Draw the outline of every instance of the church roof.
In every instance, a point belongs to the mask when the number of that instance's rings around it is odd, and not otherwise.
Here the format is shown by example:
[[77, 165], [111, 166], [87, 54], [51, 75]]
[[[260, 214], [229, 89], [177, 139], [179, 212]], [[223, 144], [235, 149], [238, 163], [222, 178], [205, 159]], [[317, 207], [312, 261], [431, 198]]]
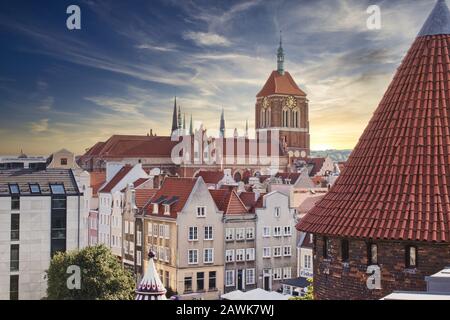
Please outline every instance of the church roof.
[[306, 93], [301, 90], [295, 82], [289, 72], [285, 71], [283, 75], [282, 75], [276, 71], [273, 71], [266, 82], [263, 88], [257, 95], [257, 97], [263, 97], [272, 95], [277, 94], [282, 94], [300, 96], [306, 96]]
[[149, 253], [149, 258], [146, 271], [136, 290], [136, 300], [167, 300], [165, 295], [167, 291], [162, 282], [159, 275], [156, 270], [154, 262], [155, 253], [151, 251]]
[[425, 25], [424, 29], [412, 45], [348, 161], [345, 168], [331, 189], [299, 223], [296, 227], [302, 231], [325, 235], [371, 239], [405, 240], [439, 242], [450, 242], [450, 56], [450, 33], [444, 28], [436, 28], [437, 24], [435, 17], [447, 16], [447, 5], [440, 0]]

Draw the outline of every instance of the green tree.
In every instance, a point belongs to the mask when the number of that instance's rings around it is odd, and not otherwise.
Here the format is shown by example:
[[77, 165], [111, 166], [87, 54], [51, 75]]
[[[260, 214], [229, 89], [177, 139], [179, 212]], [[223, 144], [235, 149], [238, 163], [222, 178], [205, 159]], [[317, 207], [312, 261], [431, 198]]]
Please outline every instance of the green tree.
[[[54, 300], [129, 300], [134, 298], [135, 282], [131, 273], [123, 268], [117, 259], [108, 248], [103, 245], [88, 247], [81, 250], [55, 254], [51, 261], [50, 266], [47, 272], [48, 278], [47, 299]], [[68, 283], [68, 279], [71, 284], [75, 283], [71, 277], [76, 277], [76, 272], [72, 273], [68, 272], [69, 266], [79, 267], [80, 281], [80, 289], [69, 288]]]
[[289, 300], [314, 300], [313, 289], [313, 280], [312, 278], [308, 278], [309, 285], [308, 286], [305, 295], [301, 297], [294, 297]]

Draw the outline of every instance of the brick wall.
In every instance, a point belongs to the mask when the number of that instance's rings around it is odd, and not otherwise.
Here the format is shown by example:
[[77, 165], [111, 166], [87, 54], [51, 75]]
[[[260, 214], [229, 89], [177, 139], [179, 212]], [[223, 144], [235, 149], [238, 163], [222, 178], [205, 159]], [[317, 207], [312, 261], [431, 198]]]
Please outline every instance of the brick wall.
[[[381, 290], [368, 290], [366, 282], [370, 275], [366, 273], [367, 267], [367, 243], [363, 240], [349, 240], [349, 263], [343, 263], [341, 259], [341, 238], [329, 238], [330, 243], [328, 253], [328, 259], [323, 258], [323, 237], [316, 236], [314, 252], [314, 293], [316, 299], [332, 299], [336, 300], [347, 299], [356, 299], [360, 300], [373, 299], [379, 299], [395, 291], [401, 290], [406, 291], [426, 291], [425, 277], [441, 270], [450, 264], [450, 244], [440, 244], [394, 241], [374, 241], [378, 246], [378, 262], [381, 272]], [[405, 249], [407, 245], [417, 245], [417, 268], [405, 268]]]

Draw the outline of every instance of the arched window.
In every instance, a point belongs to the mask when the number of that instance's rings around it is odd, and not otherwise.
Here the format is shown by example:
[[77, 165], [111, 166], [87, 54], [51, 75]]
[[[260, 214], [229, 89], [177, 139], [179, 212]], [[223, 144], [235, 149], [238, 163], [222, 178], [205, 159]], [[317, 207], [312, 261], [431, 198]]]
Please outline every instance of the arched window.
[[267, 109], [266, 110], [266, 127], [270, 127], [271, 123], [271, 109], [269, 108]]
[[265, 109], [261, 109], [261, 114], [260, 125], [263, 129], [265, 126]]
[[285, 108], [284, 108], [282, 112], [282, 126], [285, 127], [289, 127], [289, 109]]
[[292, 111], [292, 126], [295, 128], [299, 128], [299, 122], [300, 124], [299, 116], [300, 114], [298, 108], [297, 108]]

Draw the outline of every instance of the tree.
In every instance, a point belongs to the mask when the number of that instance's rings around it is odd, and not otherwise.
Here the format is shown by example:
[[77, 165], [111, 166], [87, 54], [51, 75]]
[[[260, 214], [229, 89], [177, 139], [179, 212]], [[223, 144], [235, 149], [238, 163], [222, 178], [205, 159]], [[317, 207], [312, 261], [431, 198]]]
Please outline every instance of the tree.
[[305, 291], [306, 291], [305, 295], [301, 297], [294, 297], [289, 300], [314, 300], [313, 289], [313, 280], [312, 278], [308, 278], [309, 285], [308, 286]]
[[88, 247], [81, 250], [55, 254], [51, 261], [50, 266], [47, 272], [48, 278], [47, 299], [56, 300], [129, 300], [134, 298], [135, 282], [131, 273], [123, 268], [117, 259], [108, 248], [103, 245]]

